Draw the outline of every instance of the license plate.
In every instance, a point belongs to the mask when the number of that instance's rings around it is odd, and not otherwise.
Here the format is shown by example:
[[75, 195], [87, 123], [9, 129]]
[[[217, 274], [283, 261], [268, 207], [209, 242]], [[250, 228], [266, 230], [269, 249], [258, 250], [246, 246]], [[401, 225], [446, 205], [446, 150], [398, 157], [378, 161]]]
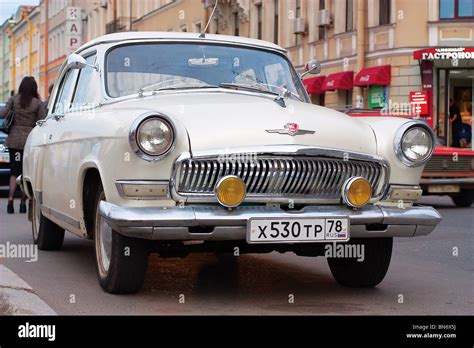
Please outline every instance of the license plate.
[[277, 242], [282, 243], [307, 242], [346, 241], [349, 240], [349, 223], [348, 218], [314, 218], [292, 219], [284, 218], [272, 219], [257, 218], [249, 220], [247, 227], [247, 241], [250, 243], [273, 243]]
[[460, 192], [460, 186], [458, 185], [429, 185], [428, 188], [428, 192], [431, 193], [451, 193]]
[[9, 153], [1, 153], [0, 156], [0, 163], [9, 163]]

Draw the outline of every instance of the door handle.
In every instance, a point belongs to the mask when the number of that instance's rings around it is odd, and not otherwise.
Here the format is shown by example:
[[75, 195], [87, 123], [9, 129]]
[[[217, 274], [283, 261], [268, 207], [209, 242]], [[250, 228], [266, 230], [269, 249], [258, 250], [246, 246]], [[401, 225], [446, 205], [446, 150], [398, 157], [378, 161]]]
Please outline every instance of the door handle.
[[46, 123], [46, 119], [41, 119], [43, 120], [38, 120], [36, 123], [36, 125], [40, 127], [44, 125]]

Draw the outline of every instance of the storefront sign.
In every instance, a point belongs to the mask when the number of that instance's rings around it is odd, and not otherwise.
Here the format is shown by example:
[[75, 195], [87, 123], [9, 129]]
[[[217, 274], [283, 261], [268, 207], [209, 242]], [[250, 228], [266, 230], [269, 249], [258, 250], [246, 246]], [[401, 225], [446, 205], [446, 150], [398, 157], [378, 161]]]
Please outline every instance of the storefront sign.
[[418, 115], [428, 115], [429, 113], [428, 100], [428, 93], [426, 92], [410, 92], [410, 104], [412, 108], [413, 113], [417, 114]]
[[385, 95], [385, 86], [371, 85], [368, 90], [368, 107], [371, 108], [383, 108], [385, 105], [386, 100]]
[[413, 52], [413, 58], [419, 60], [442, 60], [444, 59], [449, 60], [470, 59], [474, 59], [474, 47], [459, 47], [457, 48], [431, 48], [422, 50], [418, 50]]
[[433, 97], [433, 61], [427, 60], [422, 60], [420, 64], [421, 74], [422, 90], [427, 93], [428, 100], [430, 101], [428, 104], [428, 111], [426, 119], [427, 123], [434, 129], [433, 120], [433, 106], [432, 101], [434, 100]]
[[66, 34], [66, 43], [68, 52], [73, 51], [80, 47], [82, 43], [82, 22], [81, 7], [67, 7]]

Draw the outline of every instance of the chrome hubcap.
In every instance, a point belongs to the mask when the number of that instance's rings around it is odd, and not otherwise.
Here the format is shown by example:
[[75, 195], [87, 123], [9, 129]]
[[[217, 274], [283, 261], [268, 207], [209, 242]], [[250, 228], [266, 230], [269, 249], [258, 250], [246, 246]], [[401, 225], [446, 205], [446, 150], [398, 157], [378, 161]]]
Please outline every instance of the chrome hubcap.
[[[110, 260], [112, 248], [112, 230], [105, 221], [106, 220], [101, 217], [97, 209], [96, 216], [96, 225], [95, 232], [96, 254], [98, 265], [99, 272], [102, 277], [106, 277], [109, 269], [110, 264]], [[104, 196], [103, 193], [100, 200], [104, 200]]]

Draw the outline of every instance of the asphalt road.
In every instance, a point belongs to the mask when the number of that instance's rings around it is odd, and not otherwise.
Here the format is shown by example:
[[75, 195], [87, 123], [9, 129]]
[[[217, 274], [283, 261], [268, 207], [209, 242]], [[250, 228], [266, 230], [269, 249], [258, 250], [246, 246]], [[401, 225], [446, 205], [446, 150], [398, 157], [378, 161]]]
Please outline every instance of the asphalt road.
[[[39, 251], [38, 261], [29, 263], [19, 259], [6, 259], [0, 261], [31, 285], [35, 292], [59, 314], [316, 314], [396, 314], [474, 314], [474, 208], [455, 208], [448, 197], [429, 197], [421, 199], [423, 203], [437, 206], [444, 219], [434, 232], [428, 236], [409, 239], [396, 238], [390, 267], [386, 278], [378, 287], [371, 289], [353, 289], [341, 287], [334, 281], [324, 258], [299, 257], [291, 253], [281, 254], [245, 255], [230, 259], [218, 259], [214, 254], [195, 254], [183, 259], [162, 259], [154, 255], [150, 256], [148, 272], [143, 290], [134, 295], [111, 295], [103, 292], [96, 280], [92, 242], [67, 234], [63, 249], [55, 252]], [[6, 199], [0, 199], [0, 243], [32, 244], [30, 224], [24, 214], [6, 215]], [[453, 255], [454, 247], [458, 248], [458, 256]]]

